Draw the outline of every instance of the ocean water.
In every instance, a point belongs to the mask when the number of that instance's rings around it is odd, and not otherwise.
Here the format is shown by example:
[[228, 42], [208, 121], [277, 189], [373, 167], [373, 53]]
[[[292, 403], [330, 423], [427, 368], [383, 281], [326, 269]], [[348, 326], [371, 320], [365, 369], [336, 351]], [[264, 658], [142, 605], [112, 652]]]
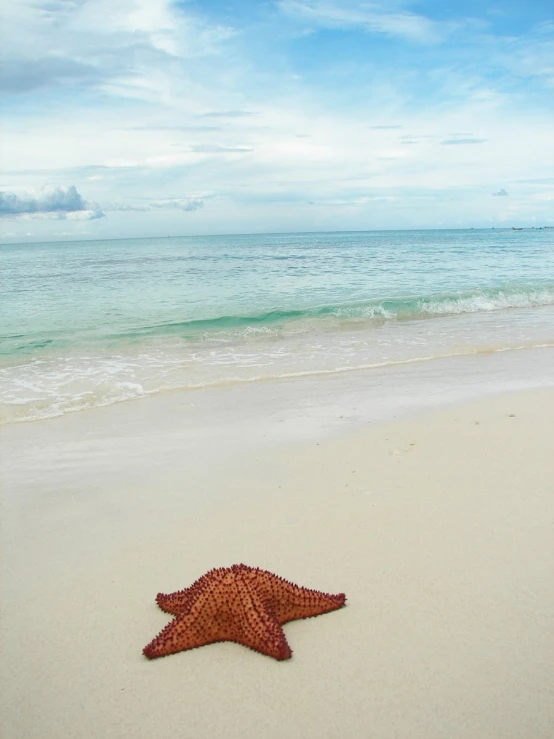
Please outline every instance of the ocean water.
[[34, 420], [178, 389], [193, 391], [218, 385], [378, 369], [410, 363], [428, 363], [449, 356], [554, 347], [554, 229], [519, 230], [397, 231], [192, 237], [6, 245], [0, 247], [0, 423]]

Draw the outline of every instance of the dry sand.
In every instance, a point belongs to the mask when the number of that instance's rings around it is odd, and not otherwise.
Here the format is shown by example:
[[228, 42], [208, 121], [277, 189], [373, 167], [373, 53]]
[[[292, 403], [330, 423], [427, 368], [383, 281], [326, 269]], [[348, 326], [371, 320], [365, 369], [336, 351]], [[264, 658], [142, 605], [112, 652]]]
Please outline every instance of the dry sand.
[[[497, 396], [336, 437], [281, 444], [239, 453], [241, 428], [235, 430], [233, 454], [189, 458], [185, 454], [170, 466], [166, 457], [153, 457], [128, 439], [129, 456], [118, 461], [128, 466], [135, 460], [141, 475], [113, 477], [115, 440], [95, 436], [95, 414], [30, 425], [6, 434], [2, 533], [1, 736], [5, 739], [256, 739], [294, 737], [305, 739], [550, 739], [554, 732], [554, 390], [542, 390]], [[282, 664], [232, 643], [218, 644], [150, 662], [140, 652], [169, 619], [154, 604], [155, 593], [183, 588], [210, 568], [239, 562], [266, 568], [301, 585], [348, 595], [346, 609], [284, 626], [294, 657]], [[65, 453], [47, 464], [36, 446], [41, 434]], [[71, 447], [66, 434], [79, 422], [83, 437]], [[18, 456], [19, 474], [8, 462]]]

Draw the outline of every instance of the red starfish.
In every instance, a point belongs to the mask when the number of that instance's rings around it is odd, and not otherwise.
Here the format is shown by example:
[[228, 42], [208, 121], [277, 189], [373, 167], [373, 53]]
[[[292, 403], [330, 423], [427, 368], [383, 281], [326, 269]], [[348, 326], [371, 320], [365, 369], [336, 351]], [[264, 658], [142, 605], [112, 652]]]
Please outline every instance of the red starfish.
[[144, 655], [151, 659], [221, 641], [233, 641], [279, 660], [289, 659], [292, 654], [281, 626], [289, 621], [318, 615], [343, 607], [346, 599], [344, 594], [331, 595], [295, 585], [267, 571], [241, 564], [226, 568], [213, 569], [193, 583], [189, 588], [167, 595], [159, 593], [156, 598], [161, 609], [176, 616], [143, 651]]

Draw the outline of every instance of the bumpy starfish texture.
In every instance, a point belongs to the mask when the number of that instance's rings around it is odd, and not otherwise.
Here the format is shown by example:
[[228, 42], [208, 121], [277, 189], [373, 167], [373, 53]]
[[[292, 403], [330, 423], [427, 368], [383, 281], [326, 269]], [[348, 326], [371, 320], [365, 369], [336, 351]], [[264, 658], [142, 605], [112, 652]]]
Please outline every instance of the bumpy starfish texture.
[[158, 594], [156, 600], [161, 609], [175, 617], [143, 651], [144, 655], [151, 659], [222, 641], [232, 641], [279, 660], [289, 659], [292, 654], [281, 626], [289, 621], [315, 616], [341, 608], [346, 599], [344, 594], [331, 595], [295, 585], [267, 571], [241, 564], [226, 568], [213, 569], [199, 579], [188, 588], [171, 594]]

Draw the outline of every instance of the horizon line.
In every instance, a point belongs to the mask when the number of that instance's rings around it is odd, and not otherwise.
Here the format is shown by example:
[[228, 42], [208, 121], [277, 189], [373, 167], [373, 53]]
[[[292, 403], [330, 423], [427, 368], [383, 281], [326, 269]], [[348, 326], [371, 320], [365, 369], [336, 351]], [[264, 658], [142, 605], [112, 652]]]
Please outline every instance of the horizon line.
[[70, 243], [76, 241], [85, 242], [124, 241], [133, 241], [155, 239], [212, 238], [234, 236], [282, 236], [300, 234], [305, 235], [316, 234], [365, 233], [439, 231], [485, 231], [496, 230], [500, 231], [523, 230], [535, 230], [554, 229], [554, 225], [546, 225], [542, 226], [490, 226], [468, 227], [450, 227], [432, 228], [428, 227], [412, 228], [350, 229], [320, 231], [285, 231], [235, 232], [204, 234], [191, 234], [119, 237], [85, 238], [71, 238], [8, 242], [0, 243], [0, 246], [22, 245], [52, 243]]

